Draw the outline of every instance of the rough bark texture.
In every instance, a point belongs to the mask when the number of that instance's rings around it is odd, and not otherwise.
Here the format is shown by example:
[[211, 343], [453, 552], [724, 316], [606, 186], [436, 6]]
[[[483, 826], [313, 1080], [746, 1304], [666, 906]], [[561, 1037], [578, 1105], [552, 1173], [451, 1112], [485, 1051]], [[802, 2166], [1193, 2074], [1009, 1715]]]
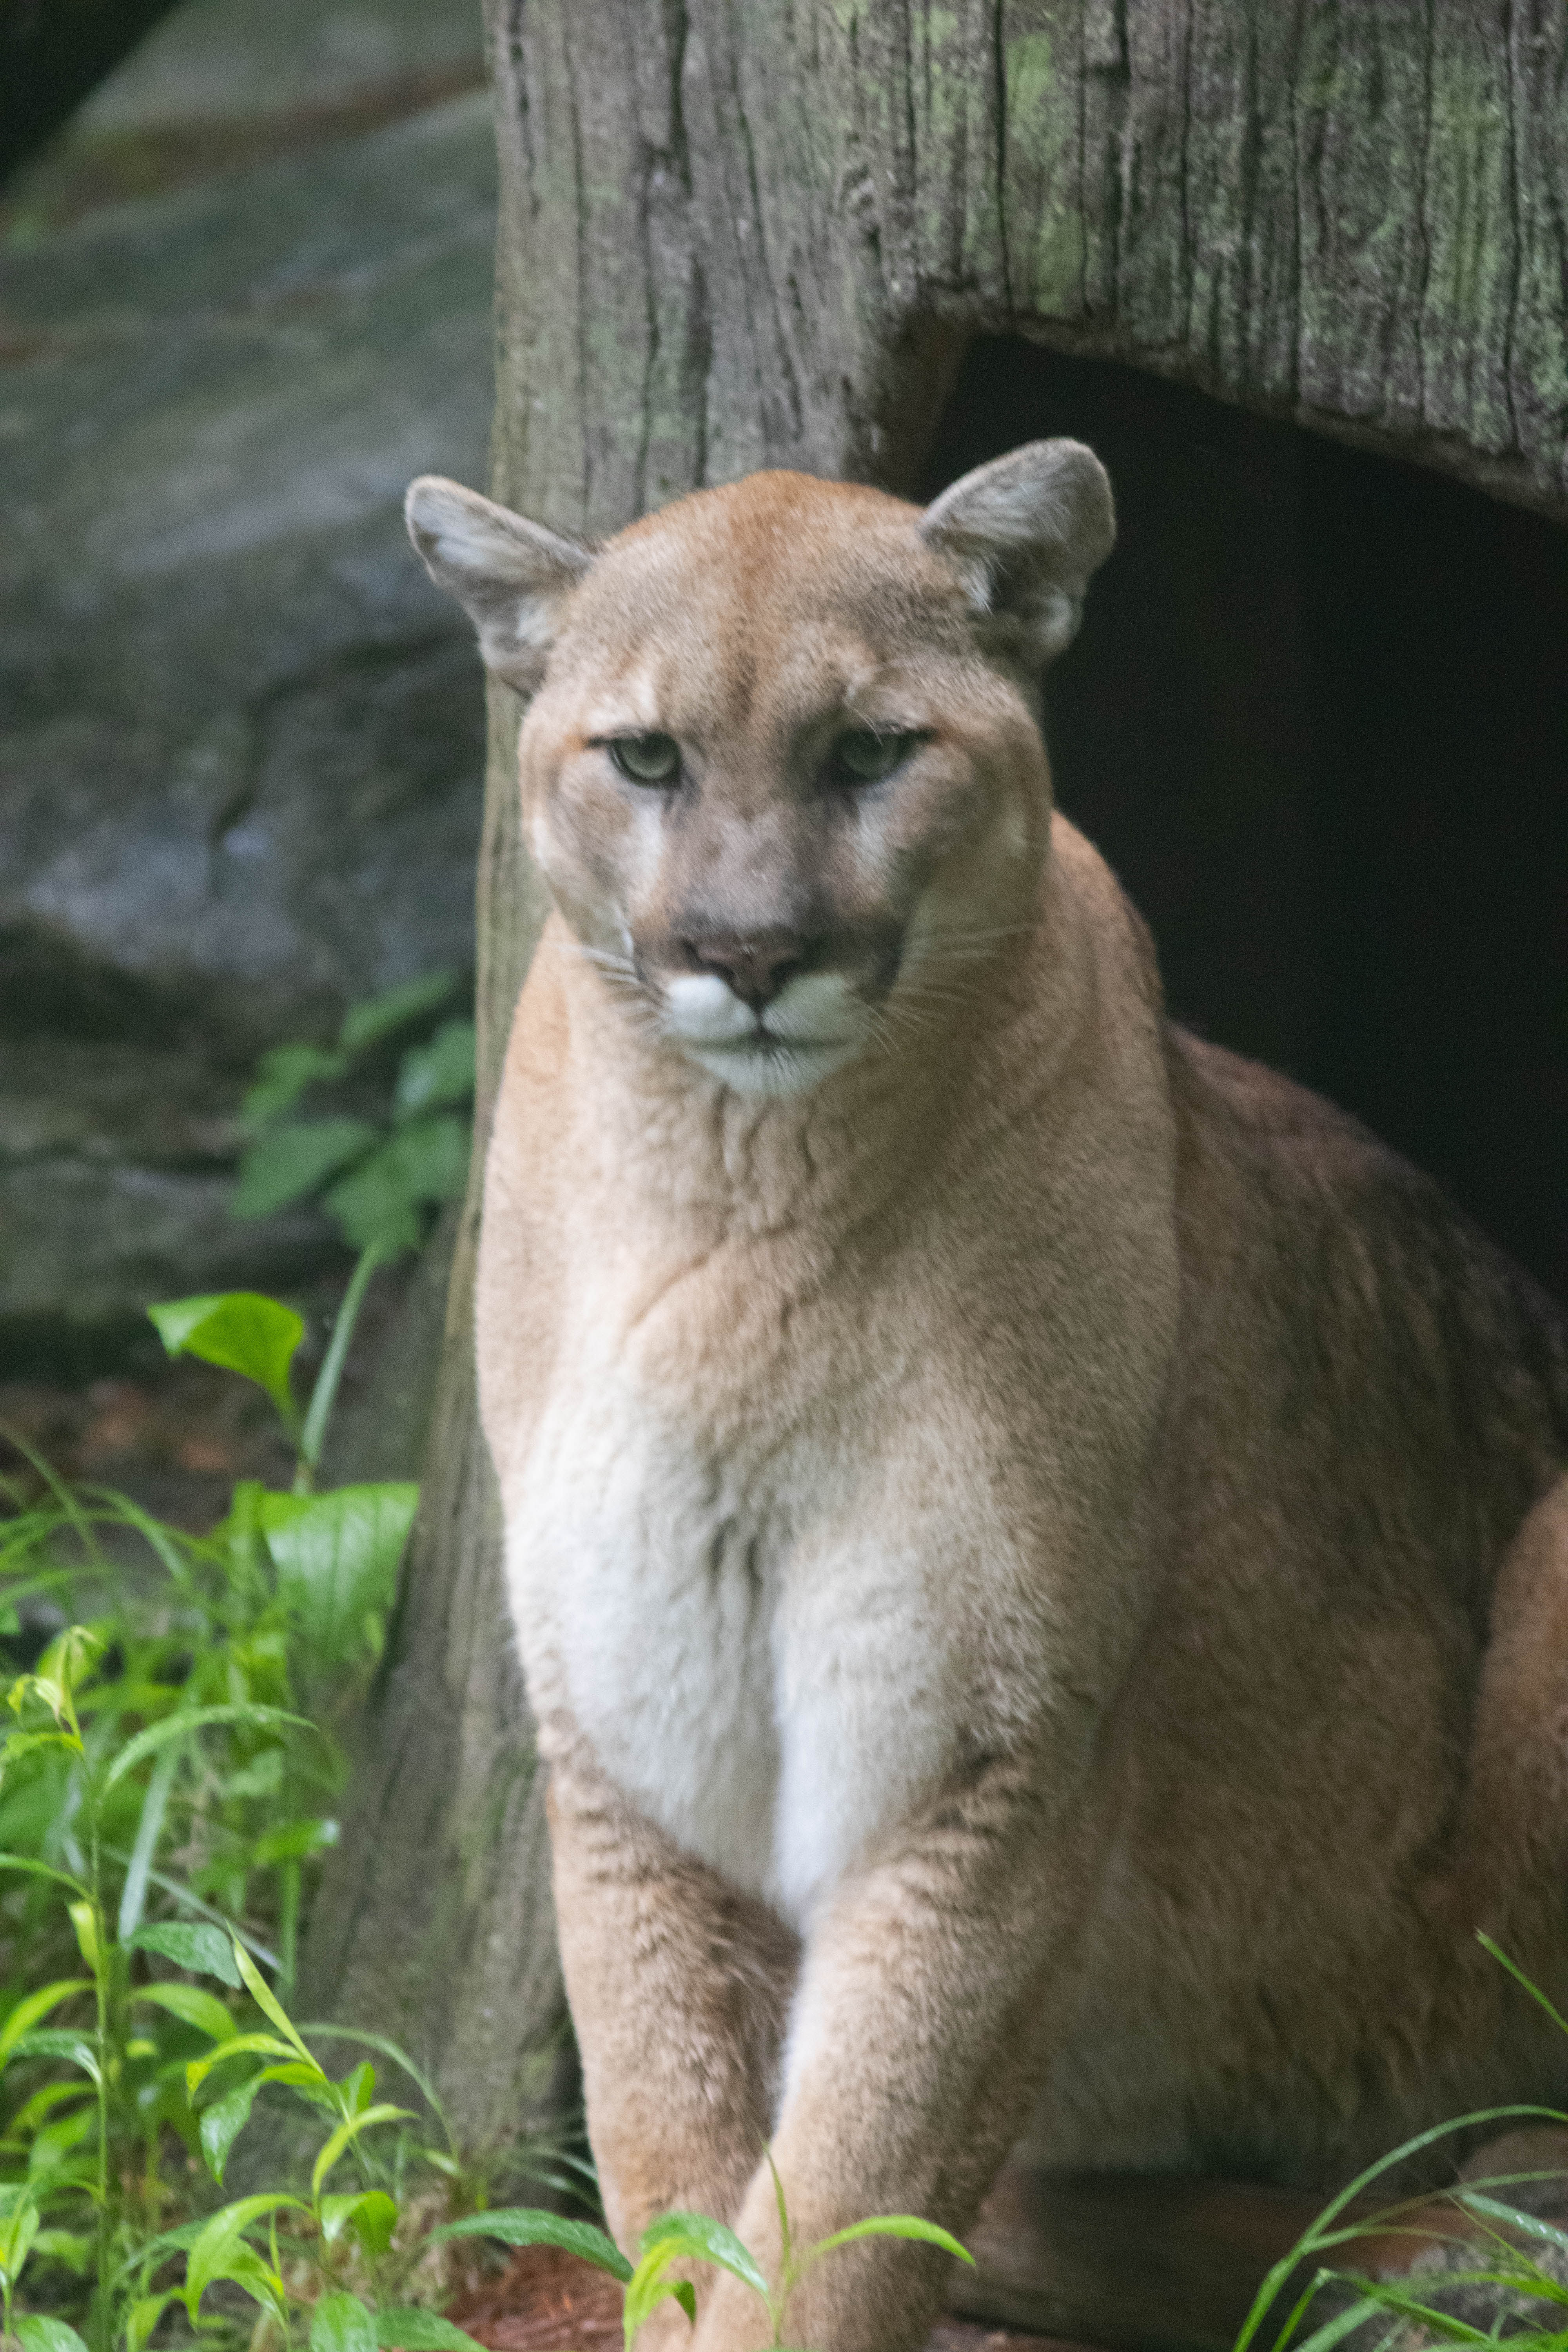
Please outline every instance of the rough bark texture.
[[[774, 464], [912, 487], [969, 340], [1002, 328], [1167, 373], [1228, 398], [1440, 465], [1559, 519], [1568, 517], [1567, 16], [1545, 0], [489, 0], [501, 173], [495, 494], [562, 529], [601, 534], [689, 488]], [[316, 2000], [403, 2036], [435, 2064], [469, 2134], [493, 2139], [520, 2116], [531, 2068], [562, 2020], [525, 1711], [501, 1622], [493, 1488], [473, 1415], [469, 1300], [477, 1194], [459, 1237], [425, 1501], [389, 1673], [367, 1733], [356, 1811], [311, 1933]], [[481, 1073], [490, 1089], [540, 909], [514, 818], [515, 707], [497, 696], [479, 901]]]

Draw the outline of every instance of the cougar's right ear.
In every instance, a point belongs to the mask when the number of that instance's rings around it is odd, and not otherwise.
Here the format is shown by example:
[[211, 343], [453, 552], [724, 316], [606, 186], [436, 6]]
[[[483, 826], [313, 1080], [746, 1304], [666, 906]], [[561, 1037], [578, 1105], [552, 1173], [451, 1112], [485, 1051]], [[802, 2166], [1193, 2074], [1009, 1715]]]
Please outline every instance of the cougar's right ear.
[[443, 477], [426, 476], [415, 479], [406, 495], [405, 511], [411, 538], [434, 581], [464, 606], [477, 628], [482, 658], [489, 670], [522, 693], [531, 693], [538, 688], [558, 628], [563, 603], [592, 564], [594, 552]]

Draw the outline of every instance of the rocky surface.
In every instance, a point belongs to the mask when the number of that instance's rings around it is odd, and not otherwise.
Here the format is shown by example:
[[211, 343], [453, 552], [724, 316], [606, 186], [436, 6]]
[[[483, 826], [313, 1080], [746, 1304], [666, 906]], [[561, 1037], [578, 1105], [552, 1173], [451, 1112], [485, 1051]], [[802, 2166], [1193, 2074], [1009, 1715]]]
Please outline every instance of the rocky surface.
[[[490, 403], [494, 153], [484, 91], [424, 100], [479, 75], [478, 8], [392, 0], [354, 7], [187, 0], [100, 92], [10, 202], [10, 240], [0, 260], [0, 453], [8, 522], [0, 548], [0, 1365], [56, 1329], [106, 1342], [153, 1297], [234, 1281], [289, 1282], [331, 1258], [331, 1235], [309, 1215], [236, 1226], [226, 1213], [239, 1088], [257, 1052], [284, 1036], [328, 1034], [346, 1003], [426, 968], [469, 963], [484, 733], [480, 677], [467, 629], [409, 557], [398, 509], [409, 476], [428, 468], [483, 480]], [[101, 157], [130, 140], [159, 193], [106, 203]]]

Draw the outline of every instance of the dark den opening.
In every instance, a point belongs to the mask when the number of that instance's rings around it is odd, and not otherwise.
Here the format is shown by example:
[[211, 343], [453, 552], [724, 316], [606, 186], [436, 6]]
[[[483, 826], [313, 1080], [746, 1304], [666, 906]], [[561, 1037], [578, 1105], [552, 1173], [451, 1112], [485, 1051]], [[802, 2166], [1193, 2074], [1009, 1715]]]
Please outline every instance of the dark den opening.
[[1120, 545], [1090, 589], [1081, 635], [1047, 680], [1047, 729], [1059, 803], [1106, 855], [1155, 931], [1173, 1013], [1218, 1041], [1273, 1064], [1339, 1101], [1415, 1160], [1559, 1296], [1568, 1300], [1568, 535], [1553, 524], [1433, 473], [1359, 451], [1130, 370], [996, 337], [972, 346], [942, 419], [922, 496], [1026, 439], [1068, 434], [1091, 444], [1109, 467], [1119, 500]]

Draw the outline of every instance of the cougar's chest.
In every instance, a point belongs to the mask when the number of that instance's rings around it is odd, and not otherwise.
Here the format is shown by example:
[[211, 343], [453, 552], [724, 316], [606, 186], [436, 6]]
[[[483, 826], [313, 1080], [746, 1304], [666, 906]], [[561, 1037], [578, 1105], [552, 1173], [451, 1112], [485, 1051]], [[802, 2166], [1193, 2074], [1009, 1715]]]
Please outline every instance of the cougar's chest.
[[826, 1413], [771, 1426], [763, 1413], [723, 1428], [640, 1382], [634, 1369], [605, 1360], [562, 1370], [509, 1487], [507, 1542], [510, 1595], [534, 1704], [566, 1706], [612, 1777], [679, 1844], [800, 1924], [815, 1901], [942, 1765], [953, 1736], [949, 1675], [919, 1555], [879, 1528], [857, 1465], [876, 1455], [871, 1436]]

